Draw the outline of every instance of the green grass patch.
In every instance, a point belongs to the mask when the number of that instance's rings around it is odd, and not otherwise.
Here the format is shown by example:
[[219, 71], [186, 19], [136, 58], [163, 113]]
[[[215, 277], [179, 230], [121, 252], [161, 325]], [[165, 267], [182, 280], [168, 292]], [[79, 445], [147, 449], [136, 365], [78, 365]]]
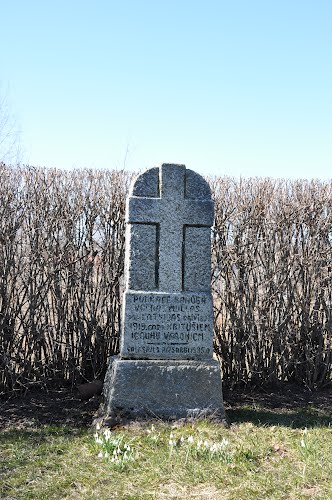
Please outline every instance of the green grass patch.
[[65, 498], [95, 499], [124, 498], [128, 499], [147, 498], [213, 498], [231, 499], [302, 498], [332, 498], [332, 419], [315, 411], [283, 414], [274, 413], [250, 406], [229, 413], [233, 423], [229, 429], [206, 420], [189, 423], [166, 423], [159, 421], [132, 424], [121, 429], [111, 431], [69, 428], [62, 426], [46, 426], [27, 430], [9, 429], [0, 435], [0, 498], [40, 499]]

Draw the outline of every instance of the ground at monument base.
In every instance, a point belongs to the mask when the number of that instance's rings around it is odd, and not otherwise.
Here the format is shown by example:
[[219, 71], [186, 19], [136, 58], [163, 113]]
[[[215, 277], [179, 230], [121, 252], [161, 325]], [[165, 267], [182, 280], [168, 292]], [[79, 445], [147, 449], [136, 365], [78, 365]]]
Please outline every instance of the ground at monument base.
[[[118, 463], [98, 456], [101, 451], [92, 434], [96, 432], [89, 427], [100, 398], [81, 403], [75, 393], [68, 391], [31, 392], [24, 397], [12, 398], [0, 406], [0, 498], [48, 499], [71, 498], [106, 500], [110, 498], [179, 499], [203, 498], [211, 500], [273, 498], [332, 498], [332, 473], [330, 456], [332, 403], [330, 390], [313, 393], [286, 385], [282, 390], [244, 393], [225, 390], [225, 407], [232, 424], [230, 429], [205, 420], [190, 422], [162, 422], [157, 419], [140, 423], [134, 422], [111, 431], [111, 441], [130, 445], [137, 459]], [[205, 445], [197, 450], [199, 441], [224, 445], [220, 454], [207, 453]]]

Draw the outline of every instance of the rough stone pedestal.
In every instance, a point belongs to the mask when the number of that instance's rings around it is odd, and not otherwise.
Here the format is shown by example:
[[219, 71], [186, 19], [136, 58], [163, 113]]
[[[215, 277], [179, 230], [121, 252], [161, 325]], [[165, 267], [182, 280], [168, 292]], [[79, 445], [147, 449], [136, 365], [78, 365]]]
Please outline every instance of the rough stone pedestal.
[[214, 360], [203, 361], [151, 360], [124, 360], [115, 356], [105, 380], [104, 392], [106, 396], [105, 400], [107, 405], [105, 409], [107, 415], [122, 414], [129, 417], [144, 416], [155, 416], [167, 418], [181, 418], [193, 416], [214, 415], [223, 418], [224, 414], [219, 363]]

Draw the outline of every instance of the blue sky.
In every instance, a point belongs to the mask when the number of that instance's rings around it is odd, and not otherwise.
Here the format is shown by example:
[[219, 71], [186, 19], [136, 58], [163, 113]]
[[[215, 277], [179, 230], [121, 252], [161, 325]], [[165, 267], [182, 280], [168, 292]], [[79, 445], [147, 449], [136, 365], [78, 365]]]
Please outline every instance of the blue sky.
[[78, 167], [143, 169], [164, 162], [183, 163], [202, 174], [219, 175], [327, 179], [332, 177], [332, 0], [261, 0], [203, 1], [93, 0], [59, 0], [51, 2], [31, 0], [0, 0], [1, 18], [0, 81], [21, 132], [23, 149], [22, 161], [34, 165], [64, 168]]

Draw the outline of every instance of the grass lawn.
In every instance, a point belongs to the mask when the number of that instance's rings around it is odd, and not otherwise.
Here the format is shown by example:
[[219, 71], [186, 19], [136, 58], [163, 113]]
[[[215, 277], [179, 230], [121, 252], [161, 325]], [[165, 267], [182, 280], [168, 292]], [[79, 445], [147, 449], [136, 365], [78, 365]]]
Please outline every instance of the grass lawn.
[[[327, 392], [322, 400], [310, 402], [310, 394], [293, 397], [291, 391], [288, 395], [231, 395], [225, 398], [228, 418], [231, 422], [230, 429], [208, 420], [165, 422], [156, 420], [129, 424], [104, 434], [102, 429], [97, 432], [86, 425], [91, 417], [86, 405], [66, 395], [57, 394], [59, 401], [56, 405], [53, 396], [49, 394], [46, 399], [31, 398], [27, 401], [16, 400], [3, 405], [0, 421], [2, 428], [0, 439], [0, 498], [16, 499], [87, 498], [120, 498], [135, 499], [142, 498], [265, 499], [332, 498], [332, 430], [331, 399]], [[61, 405], [61, 417], [51, 408]]]

